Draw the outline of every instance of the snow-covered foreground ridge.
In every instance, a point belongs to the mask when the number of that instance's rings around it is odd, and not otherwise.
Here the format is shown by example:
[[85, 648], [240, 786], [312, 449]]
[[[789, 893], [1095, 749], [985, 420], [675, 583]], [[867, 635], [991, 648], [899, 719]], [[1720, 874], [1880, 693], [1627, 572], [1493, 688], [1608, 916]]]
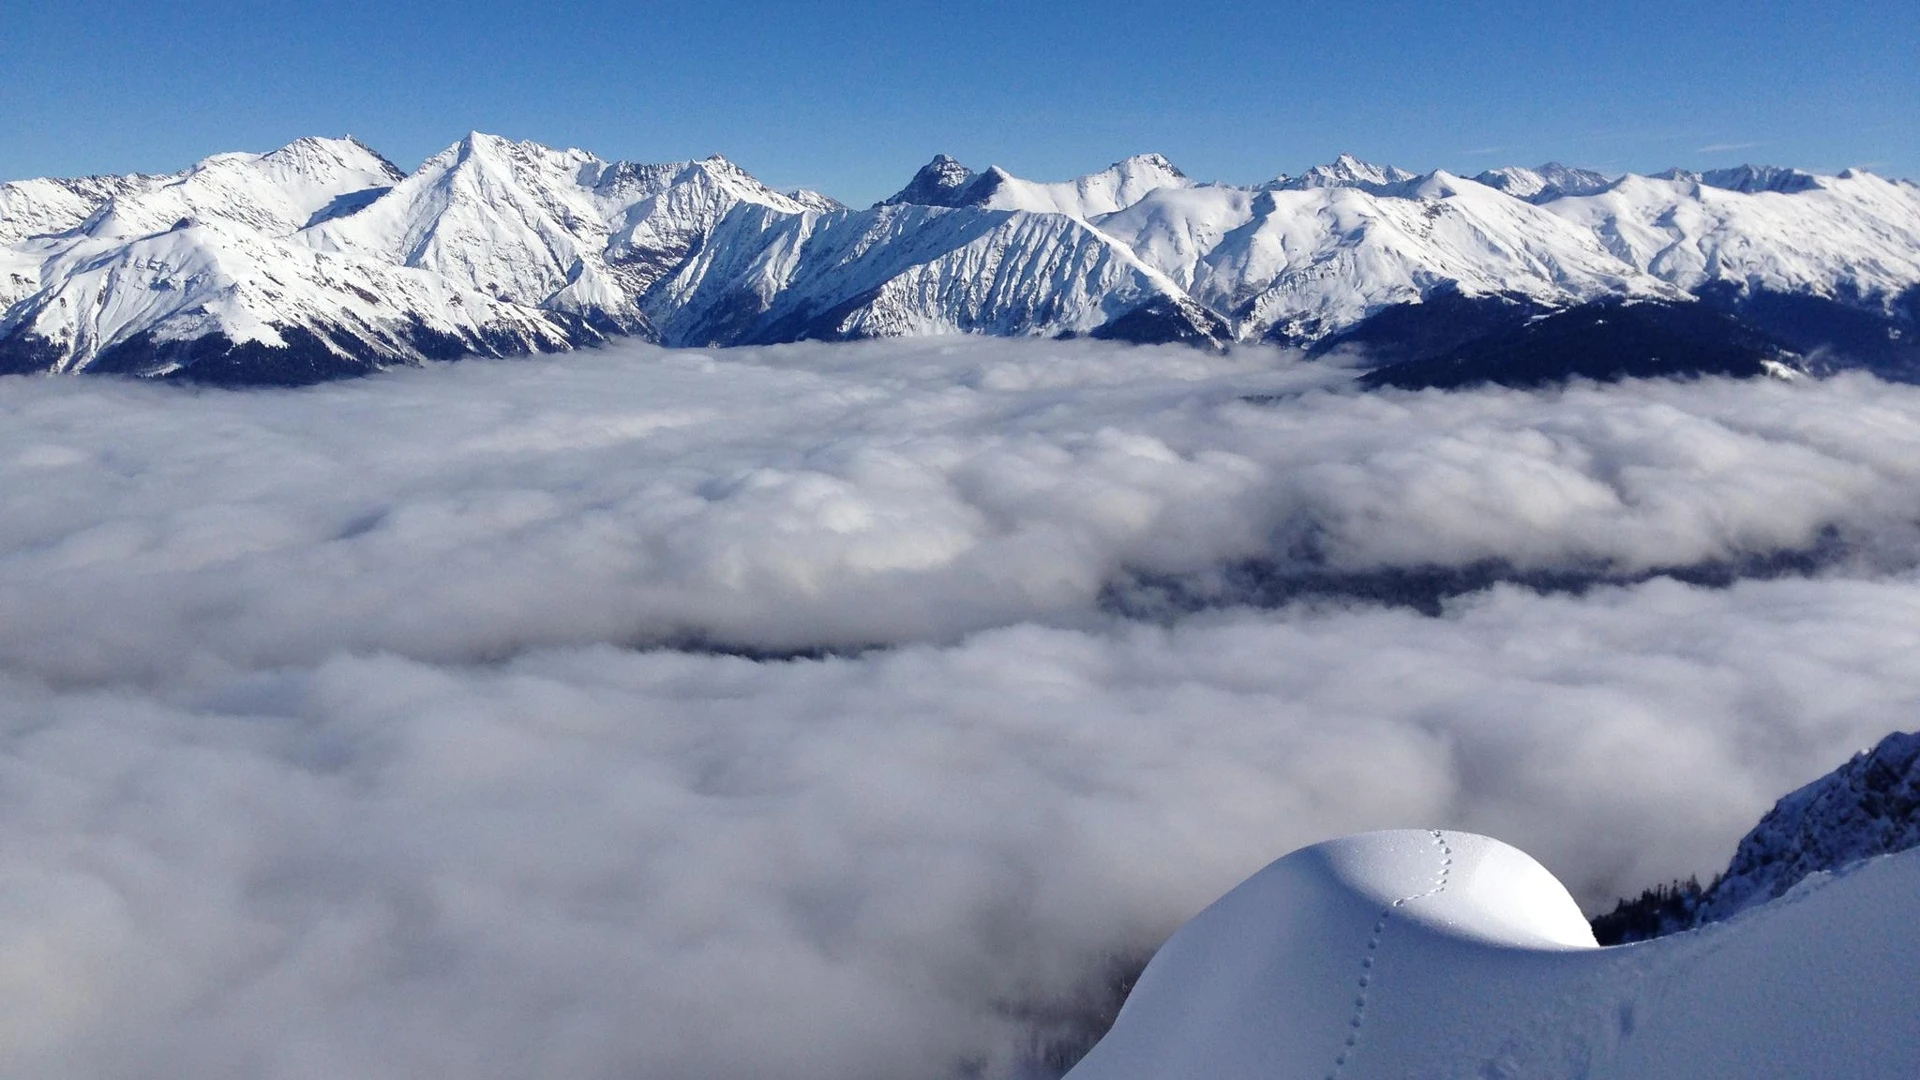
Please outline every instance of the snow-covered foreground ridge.
[[302, 382], [448, 356], [559, 350], [626, 334], [678, 346], [955, 333], [1106, 336], [1141, 341], [1324, 341], [1383, 312], [1445, 294], [1546, 310], [1603, 299], [1740, 302], [1757, 297], [1813, 298], [1905, 332], [1920, 282], [1920, 187], [1852, 170], [1829, 177], [1763, 167], [1613, 178], [1557, 166], [1424, 176], [1347, 159], [1251, 187], [1195, 183], [1160, 155], [1139, 155], [1070, 182], [1041, 184], [938, 157], [892, 200], [858, 211], [811, 191], [775, 192], [723, 158], [643, 166], [473, 133], [406, 174], [354, 139], [305, 138], [269, 154], [217, 154], [176, 175], [40, 179], [0, 185], [0, 372], [95, 370], [260, 382]]
[[1493, 839], [1454, 831], [1402, 830], [1361, 834], [1305, 848], [1273, 863], [1190, 921], [1154, 956], [1108, 1036], [1068, 1075], [1075, 1080], [1435, 1077], [1622, 1078], [1920, 1076], [1920, 1024], [1912, 1008], [1920, 943], [1911, 926], [1914, 898], [1920, 895], [1920, 851], [1872, 859], [1838, 875], [1818, 874], [1784, 897], [1730, 922], [1637, 945], [1598, 949], [1572, 900], [1554, 877], [1526, 854]]

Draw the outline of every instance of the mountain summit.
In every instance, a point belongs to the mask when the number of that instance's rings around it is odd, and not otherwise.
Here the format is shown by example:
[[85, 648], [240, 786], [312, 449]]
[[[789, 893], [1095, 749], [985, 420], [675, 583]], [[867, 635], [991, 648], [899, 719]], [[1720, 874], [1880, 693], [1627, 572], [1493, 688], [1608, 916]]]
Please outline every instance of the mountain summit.
[[912, 204], [949, 207], [965, 205], [964, 191], [977, 174], [944, 153], [936, 156], [914, 176], [904, 189], [876, 205]]
[[1569, 167], [1556, 162], [1549, 162], [1533, 168], [1508, 167], [1486, 171], [1474, 177], [1475, 181], [1514, 196], [1536, 202], [1544, 202], [1565, 196], [1591, 195], [1606, 189], [1613, 181], [1603, 174], [1588, 170]]
[[1416, 174], [1391, 166], [1382, 166], [1362, 161], [1352, 155], [1342, 153], [1332, 164], [1316, 165], [1298, 177], [1279, 176], [1271, 185], [1280, 190], [1306, 190], [1318, 188], [1349, 187], [1372, 191], [1379, 191], [1417, 179]]

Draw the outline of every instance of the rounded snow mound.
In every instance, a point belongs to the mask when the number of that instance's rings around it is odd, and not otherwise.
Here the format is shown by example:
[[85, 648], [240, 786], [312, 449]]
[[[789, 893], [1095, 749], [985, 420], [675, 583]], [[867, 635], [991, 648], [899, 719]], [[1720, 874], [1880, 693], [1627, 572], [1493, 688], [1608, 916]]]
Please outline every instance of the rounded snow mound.
[[1920, 941], [1910, 925], [1920, 886], [1920, 850], [1874, 859], [1812, 882], [1731, 922], [1631, 946], [1598, 949], [1572, 898], [1554, 877], [1530, 857], [1497, 840], [1449, 830], [1371, 832], [1305, 848], [1274, 862], [1188, 922], [1155, 954], [1108, 1034], [1071, 1074], [1071, 1080], [1232, 1080], [1501, 1077], [1661, 1080], [1920, 1076], [1920, 1052], [1912, 1004]]
[[1076, 1077], [1177, 1075], [1227, 1077], [1335, 1075], [1374, 1041], [1380, 1017], [1395, 1011], [1404, 990], [1450, 965], [1439, 954], [1539, 954], [1598, 948], [1587, 923], [1563, 885], [1530, 856], [1497, 840], [1466, 833], [1436, 830], [1391, 830], [1354, 835], [1301, 849], [1274, 862], [1196, 916], [1167, 941], [1144, 972], [1112, 1030], [1075, 1072]]
[[[1385, 916], [1443, 935], [1530, 948], [1597, 948], [1587, 921], [1562, 883], [1530, 856], [1500, 841], [1475, 834], [1434, 830], [1391, 830], [1354, 835], [1305, 848], [1274, 863], [1269, 872], [1288, 864], [1287, 874], [1309, 873], [1323, 875], [1325, 887], [1347, 890], [1362, 908], [1378, 908]], [[1266, 871], [1247, 884], [1260, 882]]]

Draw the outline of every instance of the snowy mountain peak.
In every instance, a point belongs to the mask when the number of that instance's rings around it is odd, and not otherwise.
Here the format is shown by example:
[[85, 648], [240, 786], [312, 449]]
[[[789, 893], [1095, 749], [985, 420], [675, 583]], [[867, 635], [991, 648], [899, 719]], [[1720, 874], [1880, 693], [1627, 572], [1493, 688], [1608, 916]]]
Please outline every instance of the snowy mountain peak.
[[1533, 168], [1511, 167], [1488, 170], [1473, 177], [1475, 181], [1515, 197], [1538, 203], [1569, 195], [1590, 195], [1606, 189], [1613, 181], [1599, 172], [1566, 166], [1557, 162], [1549, 162]]
[[952, 207], [961, 204], [961, 196], [977, 174], [948, 155], [938, 154], [926, 165], [922, 167], [902, 190], [876, 205], [891, 205], [908, 204]]
[[469, 153], [478, 150], [501, 149], [512, 145], [512, 141], [500, 136], [474, 129], [469, 131], [454, 145], [454, 149]]
[[1182, 180], [1187, 179], [1186, 175], [1166, 157], [1158, 153], [1151, 152], [1129, 156], [1112, 164], [1107, 171], [1121, 173], [1131, 176], [1150, 176], [1168, 180]]
[[263, 168], [276, 173], [319, 177], [345, 172], [378, 177], [390, 184], [403, 179], [405, 174], [386, 158], [350, 135], [339, 138], [304, 137], [260, 157], [257, 162]]
[[804, 211], [816, 213], [828, 213], [850, 209], [838, 200], [821, 192], [803, 188], [795, 188], [780, 192], [781, 195], [802, 207]]
[[1344, 152], [1333, 163], [1314, 166], [1298, 177], [1281, 177], [1270, 186], [1280, 190], [1303, 190], [1334, 187], [1352, 187], [1375, 191], [1417, 179], [1417, 174], [1391, 166], [1383, 166], [1363, 161]]
[[1818, 179], [1811, 174], [1800, 170], [1769, 165], [1744, 164], [1736, 167], [1708, 171], [1699, 175], [1700, 181], [1710, 186], [1751, 194], [1761, 192], [1794, 193], [1810, 190], [1818, 186]]
[[1123, 159], [1098, 172], [1061, 182], [1043, 183], [1018, 178], [994, 166], [968, 186], [966, 194], [969, 203], [992, 209], [1019, 210], [1036, 213], [1055, 213], [1086, 220], [1125, 210], [1156, 190], [1192, 187], [1192, 182], [1160, 154], [1144, 154]]
[[518, 169], [576, 168], [580, 165], [598, 160], [585, 151], [572, 148], [561, 149], [526, 140], [513, 140], [500, 136], [475, 131], [468, 133], [453, 149], [456, 160], [494, 162]]
[[1036, 182], [1023, 179], [996, 165], [977, 173], [944, 154], [935, 157], [898, 193], [876, 206], [911, 204], [954, 208], [963, 207], [1059, 214], [1086, 219], [1123, 210], [1156, 189], [1192, 186], [1192, 182], [1162, 154], [1148, 153], [1127, 157], [1100, 171], [1062, 182]]
[[[11, 244], [30, 237], [60, 233], [78, 226], [112, 198], [151, 188], [169, 180], [169, 176], [134, 174], [123, 176], [94, 176], [61, 179], [49, 178], [33, 179], [0, 184], [0, 245]], [[5, 294], [0, 292], [0, 304], [5, 304]]]
[[[687, 184], [698, 174], [715, 186], [714, 197], [766, 206], [783, 213], [824, 212], [845, 209], [838, 201], [821, 193], [805, 189], [778, 192], [764, 184], [745, 169], [718, 153], [685, 166], [674, 178], [674, 184]], [[632, 166], [639, 169], [656, 168], [647, 166]]]
[[179, 174], [145, 183], [123, 184], [95, 206], [78, 227], [86, 236], [102, 241], [124, 240], [169, 230], [182, 219], [225, 223], [277, 237], [290, 236], [329, 211], [340, 198], [390, 187], [398, 177], [390, 162], [350, 140], [307, 138], [265, 154], [232, 153], [209, 156]]
[[[1652, 179], [1699, 185], [1750, 194], [1770, 192], [1792, 194], [1814, 190], [1820, 187], [1819, 178], [1805, 171], [1768, 165], [1743, 164], [1738, 166], [1701, 172], [1674, 167], [1651, 175]], [[1838, 178], [1848, 179], [1853, 170], [1845, 170]]]

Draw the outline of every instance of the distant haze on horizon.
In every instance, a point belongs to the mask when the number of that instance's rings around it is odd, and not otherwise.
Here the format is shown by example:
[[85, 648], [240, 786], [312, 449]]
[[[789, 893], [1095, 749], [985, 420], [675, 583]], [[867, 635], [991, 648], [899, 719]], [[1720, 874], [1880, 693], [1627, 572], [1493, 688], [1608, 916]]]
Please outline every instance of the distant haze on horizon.
[[271, 149], [301, 136], [351, 133], [408, 168], [474, 129], [631, 160], [664, 161], [722, 153], [777, 187], [811, 187], [858, 206], [890, 194], [936, 153], [1042, 180], [1076, 176], [1133, 153], [1160, 151], [1197, 179], [1247, 184], [1350, 154], [1372, 161], [1461, 173], [1554, 160], [1611, 173], [1720, 168], [1752, 160], [1826, 172], [1856, 165], [1891, 177], [1919, 177], [1920, 21], [1894, 2], [1771, 11], [1719, 1], [1681, 11], [1639, 0], [1598, 19], [1589, 6], [1489, 4], [1466, 11], [1390, 3], [1353, 11], [1296, 5], [1229, 8], [1182, 21], [1136, 0], [1031, 10], [1003, 1], [912, 9], [870, 2], [817, 5], [805, 19], [774, 3], [575, 4], [562, 14], [505, 0], [402, 13], [354, 0], [328, 6], [277, 0], [238, 13], [201, 2], [132, 11], [93, 1], [11, 12], [1, 51], [9, 129], [0, 139], [0, 179], [110, 172], [172, 172], [217, 151]]

